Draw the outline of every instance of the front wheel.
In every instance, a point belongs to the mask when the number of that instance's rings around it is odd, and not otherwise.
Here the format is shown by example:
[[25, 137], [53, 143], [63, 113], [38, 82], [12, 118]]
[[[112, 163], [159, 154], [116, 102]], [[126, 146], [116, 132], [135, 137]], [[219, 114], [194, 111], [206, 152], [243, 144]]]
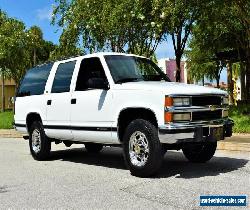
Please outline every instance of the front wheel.
[[186, 145], [183, 149], [182, 149], [185, 156], [189, 161], [197, 163], [203, 163], [209, 161], [213, 156], [216, 150], [217, 146], [217, 142], [208, 142], [204, 143], [195, 143]]
[[158, 137], [158, 133], [156, 128], [153, 124], [148, 121], [141, 119], [136, 119], [130, 123], [126, 129], [123, 139], [124, 155], [125, 161], [132, 175], [140, 177], [147, 177], [155, 174], [160, 167], [163, 159], [161, 144]]
[[51, 143], [49, 139], [47, 137], [44, 131], [42, 123], [38, 121], [34, 121], [36, 122], [33, 122], [30, 128], [29, 137], [29, 145], [31, 154], [35, 160], [45, 160], [49, 157], [51, 148]]

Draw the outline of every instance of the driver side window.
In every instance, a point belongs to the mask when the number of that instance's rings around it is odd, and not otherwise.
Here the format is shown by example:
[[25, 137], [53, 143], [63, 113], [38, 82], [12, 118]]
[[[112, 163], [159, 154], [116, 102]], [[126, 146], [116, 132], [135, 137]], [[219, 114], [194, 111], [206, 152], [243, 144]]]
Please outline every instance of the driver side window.
[[78, 75], [77, 80], [75, 91], [83, 91], [88, 89], [88, 83], [89, 79], [98, 78], [104, 79], [106, 82], [107, 80], [103, 67], [99, 58], [95, 57], [96, 58], [87, 58], [82, 60], [79, 71]]

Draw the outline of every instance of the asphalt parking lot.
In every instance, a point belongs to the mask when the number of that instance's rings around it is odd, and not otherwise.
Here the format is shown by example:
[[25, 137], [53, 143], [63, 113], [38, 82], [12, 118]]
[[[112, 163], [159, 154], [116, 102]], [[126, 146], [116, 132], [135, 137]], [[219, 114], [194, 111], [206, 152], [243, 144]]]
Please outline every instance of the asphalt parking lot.
[[[0, 208], [3, 209], [202, 209], [199, 205], [199, 195], [250, 195], [250, 153], [237, 151], [217, 151], [214, 158], [209, 162], [205, 164], [197, 164], [189, 163], [184, 157], [181, 152], [168, 152], [165, 156], [163, 165], [158, 175], [152, 178], [139, 178], [131, 176], [124, 164], [121, 148], [106, 148], [99, 154], [88, 154], [81, 144], [67, 148], [63, 145], [53, 145], [52, 150], [52, 155], [50, 161], [39, 162], [32, 159], [28, 149], [28, 142], [22, 139], [4, 138], [0, 138]], [[226, 207], [229, 209], [240, 209], [238, 208]], [[211, 209], [218, 209], [218, 207], [211, 207]]]

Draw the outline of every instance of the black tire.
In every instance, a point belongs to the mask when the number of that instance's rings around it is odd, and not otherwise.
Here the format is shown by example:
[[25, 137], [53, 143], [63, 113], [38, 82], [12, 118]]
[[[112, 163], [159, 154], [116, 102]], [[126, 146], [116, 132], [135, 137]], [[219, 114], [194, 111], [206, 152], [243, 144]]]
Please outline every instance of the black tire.
[[[31, 154], [34, 159], [40, 161], [48, 159], [49, 155], [50, 157], [51, 144], [50, 140], [49, 140], [44, 131], [44, 129], [42, 123], [38, 121], [34, 121], [31, 126], [30, 128], [29, 137], [29, 145]], [[35, 141], [35, 135], [41, 136], [39, 137], [40, 139], [38, 144], [38, 141]], [[32, 143], [33, 141], [33, 145]], [[36, 145], [37, 143], [37, 147]]]
[[[156, 173], [160, 167], [163, 159], [162, 150], [161, 144], [158, 137], [158, 133], [157, 129], [153, 124], [148, 121], [141, 119], [136, 119], [130, 123], [126, 129], [124, 134], [123, 139], [124, 154], [125, 162], [130, 171], [132, 175], [140, 177], [148, 177]], [[143, 139], [143, 143], [145, 138], [147, 143], [145, 144], [147, 149], [145, 150], [140, 144], [140, 139]], [[132, 138], [138, 139], [138, 144], [132, 144]], [[140, 161], [143, 162], [143, 166], [139, 161], [145, 159], [142, 157], [146, 157], [146, 161]], [[139, 139], [136, 135], [140, 135]], [[132, 157], [134, 153], [136, 156]], [[129, 143], [131, 138], [131, 144]], [[131, 156], [130, 154], [131, 151]]]
[[92, 143], [85, 143], [85, 147], [88, 152], [91, 153], [98, 153], [103, 149], [103, 145], [102, 144]]
[[195, 143], [186, 145], [183, 149], [182, 149], [185, 156], [189, 161], [196, 163], [204, 163], [208, 161], [213, 157], [217, 147], [217, 142], [207, 142], [205, 143]]
[[167, 145], [163, 144], [161, 145], [162, 149], [162, 154], [163, 156], [167, 153], [168, 149]]

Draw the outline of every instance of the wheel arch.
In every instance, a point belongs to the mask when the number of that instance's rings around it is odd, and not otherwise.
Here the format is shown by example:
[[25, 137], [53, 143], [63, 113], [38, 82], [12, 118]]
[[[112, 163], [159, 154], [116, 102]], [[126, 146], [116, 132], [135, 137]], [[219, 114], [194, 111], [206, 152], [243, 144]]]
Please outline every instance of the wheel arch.
[[28, 133], [30, 130], [30, 128], [33, 122], [36, 121], [40, 121], [41, 123], [43, 122], [41, 117], [39, 113], [35, 112], [30, 112], [29, 114], [28, 112], [26, 119], [26, 125]]
[[156, 113], [151, 109], [150, 108], [142, 107], [126, 107], [120, 111], [117, 120], [117, 132], [118, 138], [122, 143], [123, 136], [126, 128], [130, 122], [136, 119], [143, 119], [147, 120], [153, 124], [157, 129], [158, 127], [158, 122]]

